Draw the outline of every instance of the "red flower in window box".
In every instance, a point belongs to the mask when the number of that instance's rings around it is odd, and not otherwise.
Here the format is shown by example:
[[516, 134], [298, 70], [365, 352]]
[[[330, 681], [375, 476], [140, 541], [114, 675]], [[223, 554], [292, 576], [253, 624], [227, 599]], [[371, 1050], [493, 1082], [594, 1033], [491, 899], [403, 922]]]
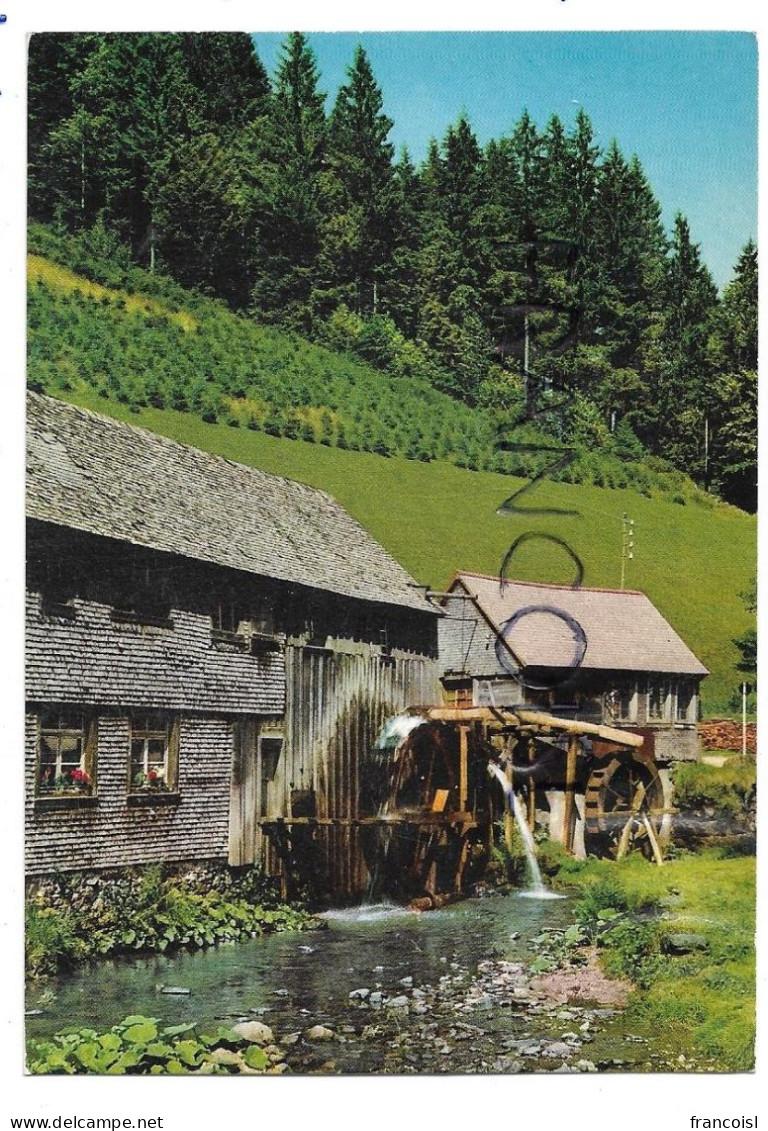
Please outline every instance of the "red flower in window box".
[[91, 779], [89, 774], [85, 771], [79, 768], [74, 768], [69, 775], [71, 786], [80, 792], [90, 792], [91, 788]]
[[161, 772], [150, 768], [146, 773], [140, 772], [133, 777], [132, 787], [134, 791], [147, 792], [169, 792], [169, 788]]

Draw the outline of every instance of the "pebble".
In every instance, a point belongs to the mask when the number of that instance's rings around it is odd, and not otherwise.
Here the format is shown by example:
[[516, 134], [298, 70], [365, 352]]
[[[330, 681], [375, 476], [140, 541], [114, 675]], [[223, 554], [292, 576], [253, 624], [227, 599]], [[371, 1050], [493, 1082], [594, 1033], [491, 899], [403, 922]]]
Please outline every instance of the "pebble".
[[385, 1006], [388, 1009], [408, 1009], [409, 1005], [409, 1000], [407, 996], [403, 995], [398, 995], [398, 996], [391, 998], [386, 1001]]
[[233, 1031], [247, 1040], [252, 1043], [264, 1046], [270, 1046], [274, 1044], [274, 1035], [272, 1030], [266, 1025], [258, 1021], [252, 1021], [248, 1020], [233, 1026]]
[[327, 1040], [334, 1038], [334, 1031], [322, 1025], [315, 1025], [305, 1031], [304, 1035], [306, 1039], [314, 1041]]
[[543, 1050], [543, 1056], [550, 1058], [563, 1057], [570, 1056], [573, 1051], [572, 1047], [566, 1043], [561, 1041], [557, 1041], [547, 1046]]

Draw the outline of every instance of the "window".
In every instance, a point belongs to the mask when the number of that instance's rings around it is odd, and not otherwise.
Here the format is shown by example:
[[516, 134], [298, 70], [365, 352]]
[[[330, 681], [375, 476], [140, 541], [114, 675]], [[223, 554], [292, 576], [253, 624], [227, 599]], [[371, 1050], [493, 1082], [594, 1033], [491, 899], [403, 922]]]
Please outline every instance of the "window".
[[129, 792], [160, 794], [175, 791], [177, 783], [178, 747], [178, 721], [158, 713], [145, 713], [131, 717], [130, 725], [130, 776]]
[[458, 707], [471, 707], [473, 704], [473, 685], [471, 680], [458, 683], [446, 684], [445, 689], [445, 697], [448, 705]]
[[[260, 761], [260, 784], [258, 806], [258, 813], [261, 818], [268, 816], [269, 806], [268, 802], [269, 792], [268, 787], [275, 777], [284, 741], [283, 735], [276, 733], [267, 733], [259, 735], [258, 746]], [[293, 816], [298, 815], [294, 809]]]
[[635, 683], [623, 683], [610, 694], [607, 706], [613, 719], [619, 723], [637, 723], [637, 688]]
[[688, 683], [682, 682], [677, 685], [676, 706], [676, 721], [679, 723], [695, 722], [695, 691], [693, 686]]
[[658, 681], [650, 681], [648, 689], [648, 720], [663, 720], [668, 717], [668, 711], [667, 707], [668, 699], [668, 684]]
[[173, 623], [170, 619], [170, 600], [166, 593], [168, 583], [167, 570], [154, 566], [145, 557], [128, 555], [116, 567], [112, 578], [114, 607], [112, 613], [112, 621], [153, 625], [166, 628], [173, 628]]
[[39, 737], [36, 788], [36, 796], [43, 797], [91, 796], [94, 791], [95, 720], [88, 719], [81, 708], [55, 707], [43, 709], [39, 717]]

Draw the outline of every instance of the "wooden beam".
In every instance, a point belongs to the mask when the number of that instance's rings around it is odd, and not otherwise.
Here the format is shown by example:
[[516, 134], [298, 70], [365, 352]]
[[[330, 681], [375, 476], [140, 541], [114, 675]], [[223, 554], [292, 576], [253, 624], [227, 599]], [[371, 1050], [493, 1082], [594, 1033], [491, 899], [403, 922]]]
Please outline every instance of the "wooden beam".
[[651, 821], [647, 814], [643, 814], [643, 822], [652, 847], [655, 860], [658, 866], [663, 866], [663, 857], [657, 837]]
[[566, 772], [563, 821], [563, 844], [567, 851], [573, 851], [575, 814], [575, 791], [578, 744], [576, 736], [570, 736], [568, 743], [566, 762]]
[[[536, 791], [535, 780], [529, 776], [528, 781], [527, 812], [527, 823], [533, 833], [535, 827]], [[527, 744], [528, 759], [529, 763], [533, 763], [536, 758], [535, 743], [531, 737]]]
[[532, 728], [536, 731], [548, 730], [557, 733], [591, 736], [626, 747], [641, 748], [644, 742], [643, 736], [599, 724], [561, 718], [544, 712], [533, 711], [522, 708], [509, 708], [436, 706], [424, 709], [424, 717], [436, 721], [459, 722], [482, 722], [488, 724], [506, 724], [519, 730]]
[[460, 748], [459, 753], [459, 808], [462, 812], [467, 809], [468, 789], [468, 746], [469, 726], [460, 726], [459, 731]]
[[589, 735], [600, 738], [606, 741], [629, 747], [640, 748], [644, 742], [644, 737], [622, 730], [602, 725], [579, 721], [562, 719], [545, 713], [518, 709], [514, 713], [523, 723], [558, 730], [564, 733], [576, 735]]

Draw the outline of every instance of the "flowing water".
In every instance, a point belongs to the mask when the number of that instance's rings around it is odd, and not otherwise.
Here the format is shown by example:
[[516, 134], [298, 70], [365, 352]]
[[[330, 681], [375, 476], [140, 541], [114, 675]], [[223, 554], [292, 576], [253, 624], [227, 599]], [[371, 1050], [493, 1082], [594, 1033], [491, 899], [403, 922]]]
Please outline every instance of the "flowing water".
[[547, 889], [544, 883], [536, 855], [535, 844], [532, 833], [527, 822], [521, 805], [511, 783], [497, 764], [489, 762], [488, 771], [498, 779], [503, 789], [507, 808], [514, 817], [520, 833], [526, 857], [526, 863], [530, 884], [528, 890], [520, 894], [526, 897], [537, 899], [558, 899], [562, 897]]
[[[483, 960], [503, 958], [524, 962], [534, 959], [529, 941], [547, 927], [566, 927], [569, 917], [566, 901], [556, 904], [529, 902], [512, 895], [469, 899], [423, 915], [387, 903], [325, 913], [327, 929], [311, 932], [291, 932], [200, 951], [96, 961], [50, 983], [27, 1001], [28, 1008], [35, 1009], [43, 992], [44, 1013], [27, 1019], [28, 1036], [43, 1037], [70, 1026], [105, 1029], [131, 1014], [145, 1014], [169, 1024], [196, 1021], [204, 1031], [245, 1018], [258, 1018], [273, 1028], [277, 1041], [317, 1024], [329, 1027], [339, 1035], [330, 1054], [337, 1071], [366, 1072], [387, 1071], [391, 1022], [398, 1015], [397, 1030], [403, 1032], [405, 1017], [386, 1003], [406, 993], [414, 1006], [418, 993], [435, 991], [434, 1008], [426, 1017], [408, 1017], [409, 1024], [428, 1022], [437, 1017], [468, 1021], [457, 1007]], [[483, 1024], [489, 1034], [518, 1035], [526, 1025], [507, 1007], [493, 1015], [485, 1009]], [[349, 997], [360, 989], [383, 997], [381, 1009]], [[382, 1026], [382, 1040], [361, 1036], [366, 1027]], [[190, 990], [188, 994], [170, 995], [160, 992], [164, 985]], [[449, 1071], [457, 1062], [441, 1060], [436, 1070]], [[299, 1072], [314, 1061], [291, 1064], [291, 1049], [287, 1061]]]
[[[28, 1036], [41, 1038], [70, 1027], [104, 1030], [133, 1013], [157, 1018], [167, 1025], [196, 1021], [199, 1033], [257, 1018], [271, 1027], [293, 1074], [455, 1073], [660, 1070], [660, 1060], [651, 1050], [655, 1036], [627, 1035], [621, 1010], [584, 1003], [565, 1005], [543, 999], [531, 980], [541, 940], [569, 926], [572, 916], [570, 901], [530, 900], [519, 893], [468, 899], [422, 915], [388, 903], [327, 912], [324, 930], [285, 933], [199, 951], [97, 961], [32, 990], [26, 1006], [43, 1012], [27, 1019]], [[327, 1040], [313, 1041], [307, 1031], [318, 1024], [334, 1032]], [[189, 992], [169, 995], [161, 991], [164, 986]]]

